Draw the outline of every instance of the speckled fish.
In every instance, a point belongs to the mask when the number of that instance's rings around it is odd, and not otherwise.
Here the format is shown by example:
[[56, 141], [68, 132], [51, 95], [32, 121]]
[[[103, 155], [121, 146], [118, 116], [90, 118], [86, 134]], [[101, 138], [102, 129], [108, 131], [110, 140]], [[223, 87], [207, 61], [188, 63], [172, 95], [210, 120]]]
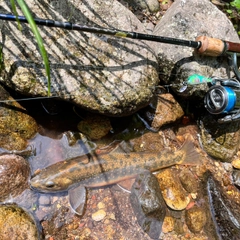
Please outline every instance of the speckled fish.
[[[199, 155], [194, 148], [193, 144], [188, 140], [186, 140], [182, 147], [178, 150], [174, 152], [167, 150], [165, 150], [159, 153], [148, 152], [138, 152], [122, 153], [114, 152], [98, 155], [94, 153], [86, 155], [76, 158], [56, 163], [42, 170], [31, 179], [30, 182], [31, 187], [41, 192], [50, 192], [65, 191], [77, 186], [81, 185], [85, 187], [97, 187], [104, 186], [116, 183], [126, 179], [132, 178], [145, 170], [153, 172], [158, 170], [164, 168], [177, 164], [197, 165], [200, 162]], [[89, 163], [83, 163], [87, 161]]]

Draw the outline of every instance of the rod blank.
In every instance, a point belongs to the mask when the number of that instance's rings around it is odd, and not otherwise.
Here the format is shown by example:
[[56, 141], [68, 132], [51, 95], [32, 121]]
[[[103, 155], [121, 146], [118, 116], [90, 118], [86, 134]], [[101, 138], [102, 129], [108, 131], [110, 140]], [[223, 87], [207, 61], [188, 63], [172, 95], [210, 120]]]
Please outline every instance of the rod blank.
[[[121, 30], [112, 29], [96, 27], [89, 26], [70, 23], [71, 22], [61, 22], [47, 19], [35, 18], [34, 17], [35, 24], [40, 25], [48, 27], [52, 27], [61, 28], [69, 30], [74, 30], [93, 33], [101, 34], [112, 35], [116, 37], [122, 37], [151, 41], [184, 46], [195, 48], [197, 49], [201, 46], [201, 42], [185, 40], [166, 37], [146, 34]], [[27, 19], [23, 16], [20, 16], [16, 17], [15, 15], [7, 14], [0, 14], [0, 19], [8, 21], [17, 21], [17, 17], [19, 21], [24, 23], [28, 23]]]
[[[240, 44], [232, 42], [220, 40], [221, 39], [212, 38], [204, 36], [200, 36], [196, 38], [196, 41], [192, 41], [161, 36], [152, 35], [140, 33], [121, 30], [104, 28], [88, 26], [85, 25], [75, 24], [68, 22], [62, 22], [46, 19], [34, 18], [36, 24], [48, 27], [52, 27], [61, 28], [69, 30], [74, 30], [99, 34], [111, 35], [117, 37], [123, 37], [135, 39], [151, 41], [184, 46], [190, 47], [196, 49], [198, 53], [209, 56], [214, 56], [214, 57], [222, 55], [227, 52], [231, 52], [240, 53]], [[0, 14], [0, 19], [8, 21], [17, 21], [17, 17], [20, 22], [28, 23], [27, 19], [23, 16], [16, 17], [15, 15], [7, 14]]]

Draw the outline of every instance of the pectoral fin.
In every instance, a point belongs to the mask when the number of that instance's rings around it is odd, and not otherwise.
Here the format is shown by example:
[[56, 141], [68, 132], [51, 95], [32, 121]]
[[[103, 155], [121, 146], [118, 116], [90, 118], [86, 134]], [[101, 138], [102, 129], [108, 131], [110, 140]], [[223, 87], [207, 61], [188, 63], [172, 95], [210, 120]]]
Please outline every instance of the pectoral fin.
[[83, 215], [86, 199], [86, 188], [82, 185], [79, 186], [75, 188], [73, 188], [68, 191], [69, 197], [69, 203], [71, 208], [74, 213], [81, 216], [82, 215]]

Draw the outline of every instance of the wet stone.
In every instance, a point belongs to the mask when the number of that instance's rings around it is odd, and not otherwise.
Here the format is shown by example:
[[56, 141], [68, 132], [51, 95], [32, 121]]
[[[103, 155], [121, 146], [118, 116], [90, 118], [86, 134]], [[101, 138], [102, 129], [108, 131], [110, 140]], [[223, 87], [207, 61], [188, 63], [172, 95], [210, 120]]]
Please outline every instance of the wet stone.
[[150, 237], [154, 239], [158, 239], [161, 232], [162, 228], [163, 221], [166, 213], [166, 206], [162, 197], [158, 182], [154, 175], [146, 171], [146, 172], [139, 174], [136, 179], [134, 184], [133, 184], [130, 196], [131, 205], [137, 218], [138, 223], [142, 228]]
[[98, 209], [102, 209], [105, 208], [105, 204], [103, 202], [99, 202], [97, 205]]
[[231, 163], [234, 168], [239, 169], [240, 169], [240, 159], [236, 159], [231, 162]]
[[213, 117], [209, 115], [202, 118], [202, 123], [200, 127], [201, 131], [201, 137], [202, 145], [205, 151], [212, 157], [220, 160], [224, 162], [231, 162], [234, 156], [237, 152], [239, 148], [240, 138], [239, 129], [240, 127], [239, 122], [234, 122], [222, 124], [218, 124]]
[[[220, 39], [224, 36], [224, 40], [235, 42], [239, 42], [239, 38], [237, 33], [232, 24], [224, 13], [221, 11], [208, 0], [192, 0], [190, 1], [176, 0], [171, 6], [154, 28], [153, 35], [166, 36], [179, 39], [194, 40], [199, 36], [208, 36]], [[216, 76], [222, 78], [229, 78], [230, 67], [228, 63], [228, 59], [224, 57], [220, 59], [215, 57], [201, 56], [195, 52], [192, 48], [188, 47], [172, 45], [167, 45], [163, 43], [153, 43], [152, 46], [156, 53], [157, 54], [161, 71], [161, 79], [168, 84], [184, 82], [191, 75], [197, 73], [204, 76]], [[188, 87], [187, 90], [181, 93], [178, 90], [182, 87], [179, 85], [173, 87], [177, 94], [184, 96], [189, 96], [193, 95], [203, 97], [208, 89], [207, 84], [200, 84], [193, 87]]]
[[168, 206], [169, 207], [174, 210], [181, 210], [185, 209], [190, 201], [190, 198], [188, 197], [186, 192], [182, 186], [179, 179], [174, 171], [170, 169], [166, 169], [156, 175], [157, 178], [165, 201]]
[[144, 107], [144, 111], [139, 111], [141, 116], [149, 126], [152, 130], [156, 131], [164, 125], [175, 122], [177, 120], [181, 118], [184, 114], [182, 107], [180, 105], [175, 99], [172, 94], [168, 93], [161, 93], [159, 94], [155, 94], [149, 106], [145, 108]]
[[240, 187], [240, 170], [233, 170], [232, 176], [234, 185], [238, 187], [239, 189]]
[[185, 189], [186, 190], [190, 193], [196, 193], [198, 189], [198, 180], [189, 169], [185, 168], [187, 169], [184, 169], [180, 172], [179, 177], [180, 180], [182, 185]]
[[175, 219], [174, 230], [179, 234], [183, 234], [184, 233], [183, 224], [181, 220], [182, 219]]
[[50, 196], [48, 195], [40, 195], [39, 200], [38, 198], [39, 205], [49, 205], [51, 202]]
[[24, 150], [27, 146], [27, 141], [21, 137], [20, 137], [18, 133], [12, 132], [6, 129], [1, 129], [0, 138], [0, 144], [1, 148], [3, 148], [9, 150]]
[[228, 195], [225, 194], [224, 191], [219, 182], [217, 182], [210, 174], [207, 181], [207, 190], [209, 202], [214, 225], [215, 223], [215, 228], [219, 238], [224, 240], [233, 239], [239, 239], [240, 233], [240, 207], [238, 203]]
[[206, 215], [203, 209], [197, 206], [194, 206], [188, 210], [186, 210], [185, 219], [186, 217], [186, 223], [191, 232], [196, 233], [200, 232], [203, 228], [206, 223]]
[[92, 115], [89, 115], [80, 122], [79, 123], [77, 126], [79, 130], [80, 131], [88, 136], [89, 138], [94, 140], [99, 139], [107, 135], [112, 128], [109, 118], [104, 116], [98, 115], [94, 114], [96, 115], [90, 114]]
[[155, 129], [158, 129], [162, 126], [176, 121], [176, 120], [181, 118], [184, 114], [183, 110], [179, 104], [170, 93], [166, 93], [164, 94], [160, 94], [158, 97], [158, 101], [154, 118], [152, 123], [152, 127]]
[[81, 233], [81, 237], [83, 237], [82, 239], [86, 238], [85, 237], [88, 238], [91, 234], [91, 229], [89, 228], [84, 228], [82, 232]]
[[[10, 102], [6, 105], [1, 102], [0, 115], [0, 147], [9, 150], [24, 150], [27, 145], [27, 140], [31, 138], [36, 134], [38, 126], [35, 120], [27, 114], [25, 109], [17, 102], [13, 101], [15, 102]], [[0, 85], [0, 100], [14, 100], [6, 90]]]
[[174, 218], [170, 216], [166, 216], [163, 223], [162, 227], [162, 231], [163, 233], [167, 233], [173, 231], [174, 229]]
[[103, 220], [106, 216], [106, 212], [102, 209], [98, 210], [98, 211], [93, 213], [92, 215], [92, 219], [95, 221], [99, 221]]
[[222, 164], [222, 165], [227, 172], [232, 172], [233, 168], [232, 164], [230, 163], [225, 162], [223, 163]]
[[8, 204], [4, 205], [0, 205], [0, 239], [22, 240], [37, 240], [41, 239], [41, 237], [37, 226], [32, 216], [26, 212], [21, 208], [14, 204]]
[[19, 156], [12, 154], [6, 154], [0, 156], [0, 170], [1, 168], [0, 175], [0, 200], [3, 201], [7, 199], [11, 196], [12, 197], [14, 197], [22, 193], [28, 186], [28, 181], [30, 174], [30, 169], [28, 164], [26, 160], [23, 158]]

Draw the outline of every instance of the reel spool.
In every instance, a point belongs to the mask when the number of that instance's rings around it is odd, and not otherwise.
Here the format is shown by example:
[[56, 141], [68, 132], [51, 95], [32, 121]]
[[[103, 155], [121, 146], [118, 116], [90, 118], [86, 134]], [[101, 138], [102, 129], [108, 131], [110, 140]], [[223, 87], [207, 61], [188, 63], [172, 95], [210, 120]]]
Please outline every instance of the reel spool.
[[237, 82], [232, 80], [226, 80], [224, 81], [220, 81], [209, 89], [204, 98], [204, 103], [205, 107], [209, 113], [216, 115], [225, 114], [225, 116], [221, 118], [217, 119], [219, 123], [224, 123], [232, 121], [239, 121], [240, 119], [240, 85], [238, 81]]
[[240, 95], [240, 92], [235, 92], [232, 88], [219, 85], [215, 85], [210, 88], [205, 96], [204, 101], [205, 108], [207, 109], [209, 113], [214, 114], [220, 114], [224, 113], [227, 114], [233, 110], [236, 106], [237, 100], [237, 94], [239, 99]]

